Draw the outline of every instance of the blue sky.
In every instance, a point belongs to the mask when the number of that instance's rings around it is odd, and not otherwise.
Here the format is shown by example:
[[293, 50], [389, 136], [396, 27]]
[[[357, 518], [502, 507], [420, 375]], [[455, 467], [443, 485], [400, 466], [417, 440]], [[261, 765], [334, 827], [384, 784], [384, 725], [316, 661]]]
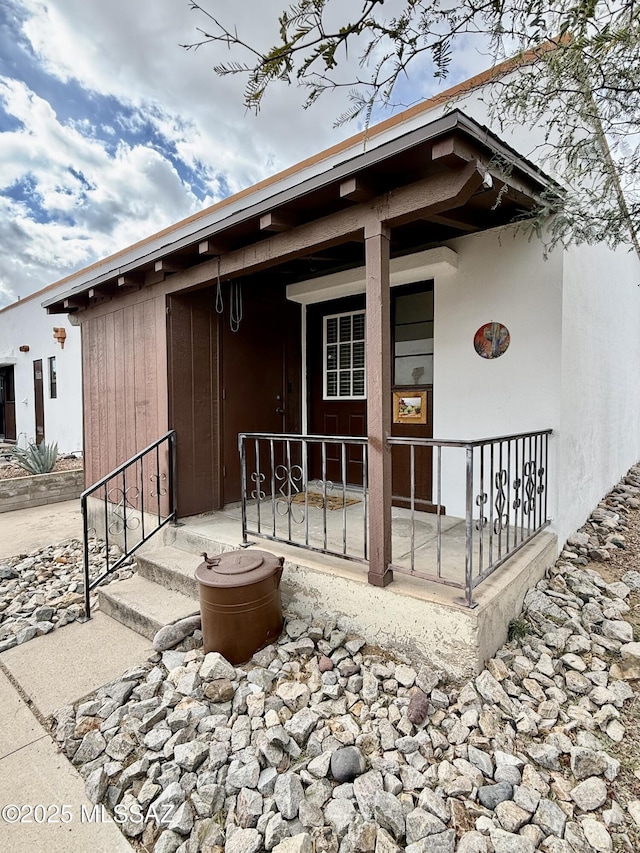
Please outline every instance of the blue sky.
[[[325, 97], [309, 112], [302, 111], [303, 92], [281, 85], [270, 92], [258, 118], [245, 112], [240, 79], [216, 77], [210, 67], [221, 58], [206, 49], [187, 52], [179, 44], [195, 40], [198, 21], [185, 0], [4, 0], [0, 6], [0, 308], [69, 274], [357, 131], [353, 123], [334, 131], [333, 121], [345, 108], [344, 94]], [[242, 6], [242, 24], [249, 38], [263, 37], [281, 4], [276, 0], [211, 0], [210, 7], [229, 22]], [[397, 97], [406, 104], [430, 93], [434, 86], [417, 72], [402, 84]], [[484, 67], [487, 58], [473, 56], [448, 82]]]

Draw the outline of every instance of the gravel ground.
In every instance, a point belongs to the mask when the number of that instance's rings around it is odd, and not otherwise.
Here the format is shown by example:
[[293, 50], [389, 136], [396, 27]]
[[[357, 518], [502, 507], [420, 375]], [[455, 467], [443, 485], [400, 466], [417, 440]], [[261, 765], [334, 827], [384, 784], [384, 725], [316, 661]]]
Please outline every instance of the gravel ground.
[[[0, 480], [7, 479], [11, 479], [29, 476], [33, 476], [19, 466], [0, 459]], [[57, 472], [82, 469], [83, 465], [82, 459], [72, 456], [58, 458], [54, 467], [53, 472]]]
[[[85, 616], [83, 547], [81, 540], [73, 539], [58, 544], [38, 549], [28, 554], [0, 560], [0, 652], [21, 644]], [[102, 571], [105, 558], [105, 544], [91, 540], [89, 550], [91, 578]], [[130, 577], [135, 569], [134, 558], [130, 558], [110, 577], [109, 582]], [[116, 546], [110, 546], [110, 554], [112, 561], [122, 553]], [[91, 598], [91, 609], [99, 607], [95, 591]]]
[[233, 667], [217, 653], [204, 654], [198, 629], [173, 649], [159, 650], [149, 660], [78, 704], [58, 711], [53, 734], [85, 779], [88, 798], [125, 817], [119, 828], [142, 849], [159, 853], [396, 853], [635, 853], [640, 850], [640, 747], [638, 726], [640, 658], [637, 631], [637, 598], [640, 593], [640, 467], [598, 506], [584, 527], [569, 540], [553, 570], [527, 594], [522, 615], [513, 622], [512, 638], [476, 678], [460, 686], [422, 661], [412, 661], [366, 645], [363, 640], [344, 631], [338, 616], [318, 614], [311, 624], [290, 615], [278, 642], [257, 653], [247, 665]]
[[[85, 778], [88, 798], [117, 817], [120, 829], [141, 850], [163, 853], [429, 853], [633, 853], [640, 852], [640, 467], [635, 467], [599, 505], [584, 526], [568, 540], [554, 568], [526, 596], [523, 613], [512, 622], [511, 638], [475, 679], [457, 685], [423, 660], [413, 660], [366, 645], [363, 639], [346, 633], [338, 615], [319, 614], [309, 623], [289, 614], [281, 638], [242, 666], [233, 667], [219, 655], [202, 651], [202, 633], [191, 625], [176, 647], [161, 648], [146, 661], [75, 705], [58, 710], [51, 726], [62, 751]], [[63, 578], [55, 570], [56, 559], [68, 559], [79, 543], [66, 543], [69, 550], [47, 549], [10, 565], [3, 618], [33, 618], [25, 637], [51, 602], [40, 602], [38, 595], [77, 595], [77, 575], [63, 564]], [[8, 614], [19, 586], [19, 614]]]

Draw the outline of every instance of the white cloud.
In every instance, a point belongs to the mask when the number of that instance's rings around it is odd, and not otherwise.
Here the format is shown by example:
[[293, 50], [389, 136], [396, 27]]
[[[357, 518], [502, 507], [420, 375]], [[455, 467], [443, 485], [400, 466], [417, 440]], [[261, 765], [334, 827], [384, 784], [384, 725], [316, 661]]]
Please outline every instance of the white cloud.
[[[160, 228], [305, 157], [355, 131], [353, 127], [333, 132], [333, 119], [340, 110], [339, 99], [329, 99], [309, 114], [299, 108], [304, 94], [283, 84], [269, 93], [259, 118], [247, 113], [242, 104], [241, 80], [217, 77], [212, 70], [214, 59], [211, 50], [186, 51], [179, 45], [197, 38], [196, 25], [202, 23], [182, 0], [110, 0], [109, 4], [76, 0], [12, 0], [24, 20], [23, 31], [37, 57], [41, 69], [61, 83], [75, 82], [96, 99], [96, 112], [62, 121], [56, 113], [55, 95], [50, 103], [19, 80], [0, 78], [0, 98], [7, 113], [19, 121], [22, 127], [0, 134], [0, 192], [22, 184], [32, 203], [3, 198], [3, 211], [11, 225], [0, 248], [0, 306], [7, 301], [7, 293], [22, 295], [50, 283], [63, 275]], [[264, 33], [268, 20], [273, 26], [278, 0], [261, 0], [244, 19], [250, 38]], [[207, 197], [199, 201], [186, 171], [180, 176], [176, 168], [180, 161], [195, 174]], [[140, 134], [150, 125], [158, 135], [143, 139]], [[228, 2], [224, 11], [231, 18], [237, 10]], [[112, 113], [103, 112], [107, 97]], [[136, 144], [124, 142], [137, 133]]]
[[[165, 132], [170, 128], [191, 162], [205, 163], [231, 174], [233, 183], [243, 187], [267, 175], [268, 158], [275, 158], [276, 168], [283, 168], [349, 133], [348, 129], [336, 135], [331, 126], [340, 109], [340, 98], [332, 99], [308, 114], [298, 108], [304, 94], [283, 84], [270, 91], [259, 118], [247, 113], [241, 101], [242, 81], [238, 78], [217, 78], [211, 67], [220, 56], [207, 48], [186, 52], [180, 45], [197, 39], [196, 25], [203, 25], [204, 19], [190, 11], [186, 0], [112, 0], [108, 3], [88, 3], [84, 0], [55, 0], [46, 4], [40, 0], [23, 0], [31, 16], [24, 29], [46, 69], [62, 80], [74, 79], [97, 92], [139, 106], [153, 106], [159, 113], [148, 117]], [[247, 12], [239, 23], [249, 38], [264, 37], [265, 29], [273, 28], [278, 2], [243, 3]], [[226, 21], [232, 21], [237, 12], [233, 3], [210, 4], [221, 7]]]
[[[11, 296], [23, 295], [167, 225], [228, 193], [241, 189], [356, 132], [353, 123], [334, 131], [333, 120], [347, 107], [346, 91], [322, 98], [308, 113], [301, 110], [305, 92], [279, 83], [268, 92], [259, 117], [246, 112], [242, 103], [242, 79], [216, 76], [211, 68], [220, 58], [220, 50], [185, 51], [179, 44], [195, 41], [204, 18], [190, 11], [187, 0], [111, 0], [107, 4], [82, 0], [7, 0], [23, 21], [23, 34], [54, 86], [49, 87], [0, 77], [0, 101], [21, 126], [0, 135], [0, 192], [21, 186], [23, 193], [0, 199], [3, 224], [0, 229], [0, 306]], [[230, 24], [236, 19], [243, 35], [266, 46], [276, 39], [277, 15], [283, 0], [204, 0]], [[417, 67], [409, 83], [403, 86], [403, 97], [413, 101], [434, 91], [426, 69]], [[88, 113], [80, 116], [54, 100], [65, 90], [61, 83], [85, 93]], [[341, 10], [349, 6], [357, 15], [361, 0], [341, 0]], [[345, 75], [357, 68], [358, 52], [349, 55]], [[386, 0], [383, 12], [390, 15], [401, 0]], [[484, 66], [484, 57], [468, 57], [473, 66]]]
[[27, 198], [0, 197], [3, 226], [0, 244], [0, 302], [8, 301], [7, 294], [22, 295], [43, 286], [68, 272], [112, 252], [197, 210], [201, 203], [184, 185], [172, 164], [152, 147], [119, 144], [114, 154], [110, 154], [101, 142], [83, 134], [75, 127], [62, 125], [49, 105], [21, 83], [0, 78], [0, 98], [7, 112], [22, 122], [22, 129], [0, 134], [0, 190], [14, 188], [22, 184]]

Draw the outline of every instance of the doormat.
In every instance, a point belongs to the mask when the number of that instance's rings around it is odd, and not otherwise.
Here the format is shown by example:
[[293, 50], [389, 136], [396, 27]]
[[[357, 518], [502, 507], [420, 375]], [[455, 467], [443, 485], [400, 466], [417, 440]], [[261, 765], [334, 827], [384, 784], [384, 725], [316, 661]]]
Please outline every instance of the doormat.
[[[329, 510], [336, 510], [341, 509], [345, 506], [349, 506], [361, 502], [356, 498], [344, 497], [341, 495], [326, 495], [326, 508]], [[307, 492], [306, 497], [308, 502], [308, 506], [323, 508], [323, 494], [314, 492]], [[292, 502], [301, 503], [305, 504], [305, 493], [297, 493], [292, 499]]]

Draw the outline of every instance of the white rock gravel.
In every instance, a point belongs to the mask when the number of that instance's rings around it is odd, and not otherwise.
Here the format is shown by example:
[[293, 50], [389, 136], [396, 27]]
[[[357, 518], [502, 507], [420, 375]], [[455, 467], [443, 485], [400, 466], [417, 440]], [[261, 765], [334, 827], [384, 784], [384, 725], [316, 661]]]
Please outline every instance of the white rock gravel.
[[[0, 561], [0, 652], [42, 635], [85, 616], [83, 546], [79, 540], [68, 540], [55, 546], [44, 547], [29, 553]], [[105, 553], [105, 543], [91, 541], [89, 554], [90, 572], [102, 571]], [[134, 573], [135, 563], [130, 558], [110, 577], [108, 582], [125, 579]], [[113, 561], [122, 553], [116, 546], [110, 546], [110, 555]], [[97, 596], [93, 596], [91, 603], [92, 608], [97, 607]]]
[[517, 637], [508, 642], [475, 680], [456, 686], [428, 665], [369, 649], [362, 639], [345, 633], [339, 617], [319, 615], [311, 625], [292, 617], [278, 642], [257, 653], [249, 664], [239, 668], [185, 640], [180, 649], [158, 653], [75, 707], [65, 707], [56, 714], [54, 734], [62, 750], [83, 774], [91, 801], [140, 808], [146, 816], [144, 824], [127, 822], [120, 828], [156, 853], [247, 853], [264, 850], [282, 853], [509, 853], [587, 853], [634, 849], [640, 822], [640, 801], [617, 800], [617, 741], [625, 738], [621, 712], [634, 696], [634, 682], [626, 678], [623, 664], [636, 654], [624, 616], [636, 577], [632, 574], [622, 583], [608, 584], [587, 565], [594, 552], [601, 560], [624, 540], [622, 506], [640, 507], [640, 470], [633, 469], [614, 493], [619, 511], [600, 505], [583, 529], [570, 539], [555, 567], [526, 597]]

